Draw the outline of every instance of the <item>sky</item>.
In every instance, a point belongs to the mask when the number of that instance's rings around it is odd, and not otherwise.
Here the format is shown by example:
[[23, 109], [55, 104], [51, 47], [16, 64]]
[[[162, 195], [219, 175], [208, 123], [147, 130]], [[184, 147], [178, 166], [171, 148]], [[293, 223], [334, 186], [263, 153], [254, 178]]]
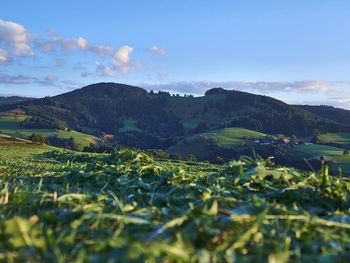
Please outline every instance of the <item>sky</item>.
[[0, 15], [0, 96], [19, 95], [33, 97], [52, 96], [98, 82], [114, 82], [136, 85], [151, 90], [166, 90], [173, 93], [203, 95], [206, 90], [215, 87], [240, 90], [275, 97], [289, 103], [300, 104], [325, 104], [350, 109], [350, 0], [284, 0], [220, 0], [216, 1], [202, 0], [130, 0], [126, 1], [108, 0], [73, 0], [47, 1], [1, 0]]

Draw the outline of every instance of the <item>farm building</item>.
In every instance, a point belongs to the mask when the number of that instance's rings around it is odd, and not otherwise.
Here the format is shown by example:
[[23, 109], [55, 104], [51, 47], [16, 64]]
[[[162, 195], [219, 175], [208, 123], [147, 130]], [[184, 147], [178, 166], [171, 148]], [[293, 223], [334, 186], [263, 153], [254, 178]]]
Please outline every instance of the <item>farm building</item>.
[[114, 137], [114, 135], [112, 134], [103, 134], [102, 137], [102, 139], [113, 139]]

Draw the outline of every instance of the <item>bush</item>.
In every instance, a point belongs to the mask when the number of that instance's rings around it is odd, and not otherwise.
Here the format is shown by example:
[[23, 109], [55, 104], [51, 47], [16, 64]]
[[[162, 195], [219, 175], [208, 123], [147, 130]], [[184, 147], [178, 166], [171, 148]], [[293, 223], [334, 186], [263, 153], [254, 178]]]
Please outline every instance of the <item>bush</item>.
[[40, 143], [46, 143], [47, 141], [45, 136], [40, 134], [36, 134], [34, 133], [28, 137], [29, 140], [33, 142]]
[[194, 162], [198, 161], [197, 160], [196, 156], [192, 154], [189, 154], [187, 158], [187, 161]]
[[78, 148], [73, 137], [67, 138], [63, 138], [56, 136], [49, 136], [47, 139], [47, 143], [50, 145], [58, 147], [61, 147], [67, 149], [73, 150], [77, 150]]
[[217, 156], [215, 162], [218, 164], [224, 164], [225, 162], [225, 161], [221, 156]]

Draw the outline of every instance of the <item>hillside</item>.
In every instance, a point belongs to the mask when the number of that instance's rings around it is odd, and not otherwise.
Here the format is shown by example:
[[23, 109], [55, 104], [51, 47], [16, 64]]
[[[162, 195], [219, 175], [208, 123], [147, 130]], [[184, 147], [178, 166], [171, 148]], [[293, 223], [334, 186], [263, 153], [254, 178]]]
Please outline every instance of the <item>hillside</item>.
[[68, 128], [79, 131], [86, 131], [98, 135], [103, 132], [115, 134], [115, 143], [140, 148], [157, 148], [166, 149], [174, 145], [181, 139], [205, 132], [230, 127], [240, 127], [269, 134], [280, 134], [306, 136], [311, 136], [316, 129], [322, 133], [331, 132], [350, 132], [350, 124], [339, 119], [331, 119], [324, 114], [318, 114], [299, 106], [291, 105], [269, 97], [236, 91], [230, 91], [219, 88], [215, 88], [206, 92], [205, 96], [198, 97], [188, 96], [175, 96], [165, 92], [148, 92], [141, 88], [122, 84], [110, 83], [97, 83], [57, 96], [22, 102], [12, 105], [6, 105], [0, 106], [0, 111], [16, 108], [20, 108], [28, 115], [34, 117], [25, 123], [25, 127], [32, 128], [61, 129]]
[[231, 158], [239, 156], [233, 153], [233, 151], [239, 152], [246, 148], [246, 144], [252, 139], [257, 138], [263, 138], [268, 135], [262, 133], [242, 128], [224, 128], [226, 129], [213, 130], [213, 131], [201, 133], [181, 140], [175, 145], [168, 148], [167, 151], [171, 153], [178, 153], [185, 157], [193, 154], [200, 160], [208, 160], [215, 161], [216, 157], [226, 155], [222, 153], [227, 149], [230, 154], [231, 154]]
[[27, 138], [33, 134], [39, 134], [45, 136], [45, 137], [54, 136], [61, 138], [69, 139], [71, 136], [74, 140], [78, 150], [82, 150], [85, 146], [89, 146], [91, 144], [96, 144], [99, 140], [98, 138], [92, 135], [71, 130], [48, 129], [44, 128], [27, 128], [23, 127], [23, 121], [30, 117], [18, 110], [16, 110], [0, 114], [0, 135], [4, 137], [9, 136], [23, 138]]
[[332, 120], [336, 122], [343, 123], [347, 125], [350, 125], [350, 111], [345, 109], [337, 108], [330, 106], [320, 105], [322, 106], [314, 106], [302, 105], [304, 106], [299, 106], [317, 115], [327, 119]]

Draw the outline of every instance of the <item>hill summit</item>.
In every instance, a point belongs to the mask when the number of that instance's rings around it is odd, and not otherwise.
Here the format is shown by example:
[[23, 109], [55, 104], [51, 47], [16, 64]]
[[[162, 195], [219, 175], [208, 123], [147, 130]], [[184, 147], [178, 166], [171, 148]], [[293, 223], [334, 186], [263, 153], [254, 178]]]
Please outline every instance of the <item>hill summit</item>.
[[[330, 132], [350, 132], [350, 121], [343, 122], [333, 114], [335, 108], [327, 108], [317, 109], [304, 106], [290, 105], [270, 97], [220, 88], [214, 88], [207, 91], [204, 96], [199, 97], [172, 95], [167, 92], [149, 92], [139, 87], [115, 83], [97, 83], [57, 96], [20, 102], [9, 105], [0, 106], [0, 110], [9, 110], [13, 108], [20, 108], [25, 111], [27, 115], [35, 117], [25, 123], [29, 126], [40, 127], [40, 123], [45, 123], [45, 127], [58, 128], [57, 124], [80, 131], [87, 131], [94, 134], [109, 133], [114, 135], [121, 143], [143, 148], [167, 148], [173, 144], [179, 139], [203, 132], [230, 127], [241, 127], [269, 134], [280, 134], [306, 136], [311, 136], [316, 131], [321, 133]], [[350, 120], [350, 111], [340, 110], [345, 120]]]

